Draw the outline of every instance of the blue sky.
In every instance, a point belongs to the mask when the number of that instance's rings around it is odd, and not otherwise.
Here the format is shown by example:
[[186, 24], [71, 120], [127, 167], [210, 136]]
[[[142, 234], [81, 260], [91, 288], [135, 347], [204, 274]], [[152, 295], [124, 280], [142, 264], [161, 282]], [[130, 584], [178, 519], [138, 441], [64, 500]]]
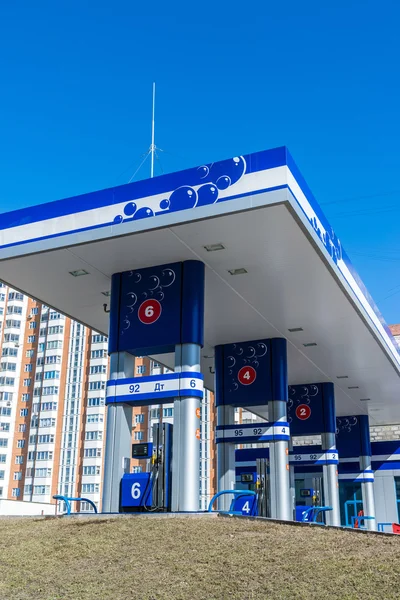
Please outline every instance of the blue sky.
[[[398, 26], [400, 6], [397, 0], [339, 0], [330, 3], [319, 0], [244, 1], [206, 0], [201, 3], [121, 0], [0, 1], [0, 133], [1, 211], [66, 197], [127, 182], [150, 143], [151, 83], [157, 81], [157, 145], [163, 149], [155, 172], [166, 172], [286, 144], [388, 322], [400, 322], [400, 243], [397, 233], [400, 211], [400, 184], [399, 109], [400, 103]], [[148, 176], [148, 163], [137, 177]]]

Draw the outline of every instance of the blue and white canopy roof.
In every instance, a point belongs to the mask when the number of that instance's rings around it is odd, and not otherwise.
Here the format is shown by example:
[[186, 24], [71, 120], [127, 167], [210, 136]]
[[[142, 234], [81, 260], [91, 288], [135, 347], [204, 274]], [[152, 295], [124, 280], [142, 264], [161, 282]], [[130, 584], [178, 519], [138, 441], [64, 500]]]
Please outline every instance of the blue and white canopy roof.
[[[375, 422], [398, 422], [400, 418], [400, 357], [397, 346], [378, 310], [351, 264], [339, 240], [327, 221], [286, 148], [277, 148], [76, 197], [6, 213], [0, 216], [0, 279], [101, 332], [107, 333], [109, 316], [102, 310], [112, 273], [193, 258], [206, 263], [206, 305], [204, 362], [205, 386], [213, 388], [213, 379], [210, 370], [214, 345], [242, 340], [281, 336], [289, 339], [289, 380], [293, 384], [321, 381], [335, 381], [338, 414], [368, 413]], [[70, 272], [84, 269], [88, 276], [73, 277]], [[208, 251], [215, 243], [224, 247], [218, 251]], [[230, 275], [236, 269], [245, 269], [246, 273]]]

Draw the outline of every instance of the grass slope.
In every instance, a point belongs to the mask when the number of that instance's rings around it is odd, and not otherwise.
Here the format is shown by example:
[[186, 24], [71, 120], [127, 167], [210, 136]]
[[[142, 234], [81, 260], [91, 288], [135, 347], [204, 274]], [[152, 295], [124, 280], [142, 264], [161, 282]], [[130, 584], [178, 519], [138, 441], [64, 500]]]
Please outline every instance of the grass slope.
[[92, 519], [14, 519], [0, 520], [0, 599], [66, 600], [70, 599], [87, 600], [189, 600], [320, 599], [339, 600], [396, 599], [400, 597], [400, 537], [388, 537], [313, 527], [301, 527], [240, 519], [198, 517], [184, 518], [143, 518]]

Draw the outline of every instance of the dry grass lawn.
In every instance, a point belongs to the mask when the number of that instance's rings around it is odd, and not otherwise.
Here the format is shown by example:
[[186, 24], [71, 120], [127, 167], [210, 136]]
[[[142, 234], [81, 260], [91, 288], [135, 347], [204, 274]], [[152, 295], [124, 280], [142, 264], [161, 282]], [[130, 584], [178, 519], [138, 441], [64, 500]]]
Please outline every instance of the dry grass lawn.
[[70, 600], [182, 600], [253, 600], [296, 599], [341, 600], [396, 599], [400, 597], [400, 536], [387, 537], [314, 527], [301, 527], [241, 519], [197, 517], [185, 518], [155, 518], [142, 517], [111, 519], [14, 519], [0, 520], [0, 599], [15, 600]]

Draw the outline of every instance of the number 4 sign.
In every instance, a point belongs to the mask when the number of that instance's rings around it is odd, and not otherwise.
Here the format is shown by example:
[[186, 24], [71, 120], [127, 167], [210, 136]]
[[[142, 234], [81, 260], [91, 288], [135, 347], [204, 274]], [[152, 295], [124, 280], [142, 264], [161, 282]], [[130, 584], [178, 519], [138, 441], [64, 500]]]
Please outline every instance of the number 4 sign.
[[245, 385], [251, 385], [256, 379], [257, 374], [254, 368], [250, 366], [245, 366], [240, 369], [238, 373], [238, 380], [240, 384]]

